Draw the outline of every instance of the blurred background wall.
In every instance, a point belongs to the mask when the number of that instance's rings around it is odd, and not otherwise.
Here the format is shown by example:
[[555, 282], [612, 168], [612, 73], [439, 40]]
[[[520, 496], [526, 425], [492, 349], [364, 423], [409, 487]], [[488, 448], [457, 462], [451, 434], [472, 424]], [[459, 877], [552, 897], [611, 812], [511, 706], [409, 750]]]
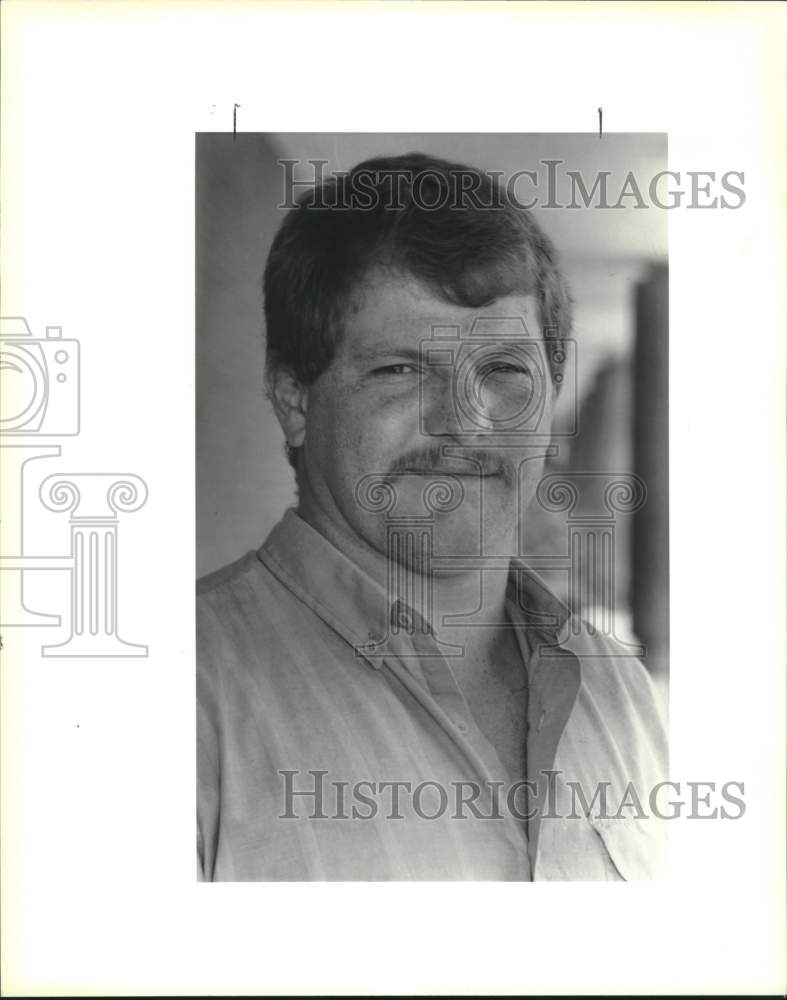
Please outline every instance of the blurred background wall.
[[[270, 244], [283, 216], [283, 158], [299, 160], [295, 178], [310, 177], [309, 159], [327, 160], [326, 171], [347, 169], [372, 156], [419, 151], [510, 175], [519, 170], [538, 170], [540, 203], [548, 201], [546, 159], [563, 161], [555, 170], [555, 202], [571, 202], [569, 170], [581, 171], [588, 191], [601, 171], [608, 171], [609, 202], [614, 203], [630, 171], [646, 197], [651, 177], [667, 168], [667, 142], [664, 134], [546, 135], [502, 134], [220, 134], [198, 134], [196, 142], [196, 367], [197, 568], [200, 576], [259, 546], [295, 496], [292, 472], [284, 457], [282, 437], [263, 389], [264, 343], [261, 278]], [[617, 516], [614, 596], [617, 635], [646, 643], [646, 663], [656, 675], [666, 672], [668, 640], [667, 398], [667, 213], [656, 207], [636, 207], [636, 198], [626, 198], [621, 208], [535, 208], [533, 214], [558, 247], [575, 299], [574, 336], [578, 343], [579, 435], [563, 442], [550, 471], [639, 473], [647, 484], [648, 498], [641, 512]], [[535, 503], [527, 513], [526, 551], [546, 555], [566, 546], [566, 514], [546, 512]], [[568, 575], [544, 573], [552, 586], [567, 597]], [[530, 186], [520, 189], [523, 199], [537, 189]]]

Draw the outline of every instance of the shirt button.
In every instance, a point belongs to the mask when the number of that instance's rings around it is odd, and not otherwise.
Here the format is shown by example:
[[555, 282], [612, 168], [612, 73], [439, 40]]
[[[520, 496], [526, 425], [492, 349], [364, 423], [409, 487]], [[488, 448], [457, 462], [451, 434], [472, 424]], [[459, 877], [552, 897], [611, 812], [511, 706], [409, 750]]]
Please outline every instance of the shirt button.
[[409, 612], [405, 610], [400, 610], [397, 616], [397, 620], [400, 627], [409, 630], [412, 628], [412, 618]]

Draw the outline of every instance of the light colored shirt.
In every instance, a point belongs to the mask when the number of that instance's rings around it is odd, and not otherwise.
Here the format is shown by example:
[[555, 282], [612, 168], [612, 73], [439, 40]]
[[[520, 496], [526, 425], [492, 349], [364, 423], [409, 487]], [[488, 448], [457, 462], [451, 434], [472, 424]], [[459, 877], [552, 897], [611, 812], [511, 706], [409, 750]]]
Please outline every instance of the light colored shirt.
[[[652, 683], [644, 667], [613, 642], [579, 623], [530, 569], [513, 559], [506, 606], [528, 674], [526, 772], [531, 786], [509, 787], [498, 754], [479, 728], [430, 627], [412, 607], [396, 600], [293, 511], [288, 511], [261, 548], [199, 582], [197, 599], [198, 877], [207, 881], [636, 879], [659, 877], [664, 865], [664, 823], [648, 811], [648, 793], [666, 777], [666, 737]], [[632, 785], [641, 808], [618, 808]], [[594, 795], [602, 784], [612, 816], [604, 815]]]

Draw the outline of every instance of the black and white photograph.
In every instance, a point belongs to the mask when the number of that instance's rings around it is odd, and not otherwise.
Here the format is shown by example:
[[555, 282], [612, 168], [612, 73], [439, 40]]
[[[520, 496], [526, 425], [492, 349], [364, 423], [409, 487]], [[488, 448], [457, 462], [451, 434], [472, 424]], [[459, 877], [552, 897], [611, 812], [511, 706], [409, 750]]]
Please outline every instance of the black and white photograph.
[[[197, 605], [199, 877], [208, 880], [632, 880], [663, 876], [670, 801], [665, 720], [668, 665], [668, 209], [696, 193], [696, 181], [669, 173], [665, 135], [375, 134], [196, 136], [197, 524], [199, 561], [210, 570], [199, 580]], [[716, 196], [741, 204], [740, 178], [724, 176]]]
[[760, 0], [657, 2], [482, 0], [6, 0], [0, 6], [1, 207], [0, 273], [0, 990], [3, 996], [779, 996], [785, 993], [785, 540], [787, 8]]

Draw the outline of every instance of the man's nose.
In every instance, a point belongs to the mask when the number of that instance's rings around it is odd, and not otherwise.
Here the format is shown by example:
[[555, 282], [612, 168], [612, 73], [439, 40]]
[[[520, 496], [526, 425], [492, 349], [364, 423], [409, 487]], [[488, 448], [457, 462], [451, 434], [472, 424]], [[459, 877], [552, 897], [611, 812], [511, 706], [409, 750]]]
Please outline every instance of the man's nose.
[[421, 430], [428, 435], [439, 436], [454, 435], [460, 426], [458, 416], [455, 411], [453, 385], [454, 378], [446, 373], [441, 373], [440, 377], [434, 376], [429, 377], [423, 382], [419, 403], [421, 411]]

